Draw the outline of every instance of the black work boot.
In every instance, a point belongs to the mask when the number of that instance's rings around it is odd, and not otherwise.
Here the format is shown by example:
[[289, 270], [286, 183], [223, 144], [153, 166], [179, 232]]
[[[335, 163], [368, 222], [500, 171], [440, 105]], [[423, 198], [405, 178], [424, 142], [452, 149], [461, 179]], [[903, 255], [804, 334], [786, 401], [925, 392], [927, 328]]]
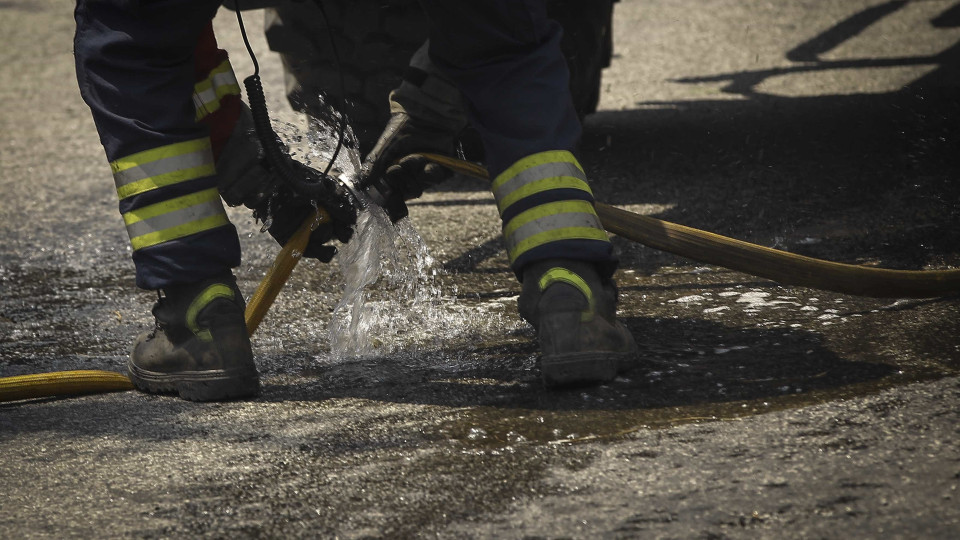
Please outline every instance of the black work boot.
[[157, 325], [151, 332], [140, 335], [135, 342], [128, 365], [129, 375], [135, 386], [141, 390], [157, 393], [177, 393], [182, 398], [195, 401], [213, 401], [255, 396], [259, 391], [259, 378], [253, 359], [244, 317], [245, 304], [233, 275], [228, 273], [193, 284], [167, 288], [152, 309]]
[[588, 262], [564, 259], [551, 259], [532, 263], [523, 270], [523, 286], [518, 302], [520, 315], [536, 328], [542, 354], [540, 371], [547, 387], [594, 384], [612, 381], [620, 371], [626, 370], [636, 362], [637, 348], [634, 338], [626, 328], [616, 320], [617, 291], [613, 280], [601, 278], [593, 264]]

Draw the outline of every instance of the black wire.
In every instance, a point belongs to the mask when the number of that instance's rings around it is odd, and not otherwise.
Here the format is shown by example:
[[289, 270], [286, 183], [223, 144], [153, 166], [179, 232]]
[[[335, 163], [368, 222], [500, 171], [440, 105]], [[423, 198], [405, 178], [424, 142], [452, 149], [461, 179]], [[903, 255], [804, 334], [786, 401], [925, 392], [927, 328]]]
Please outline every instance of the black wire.
[[[343, 145], [347, 120], [345, 95], [345, 79], [336, 45], [331, 32], [329, 18], [320, 0], [314, 0], [323, 18], [333, 55], [336, 69], [339, 76], [340, 96], [340, 123], [336, 146], [332, 156], [322, 174], [325, 178], [329, 174]], [[242, 18], [240, 0], [234, 0], [239, 29], [245, 46], [254, 66], [254, 77], [259, 78], [259, 65], [247, 36]]]
[[251, 59], [254, 67], [254, 76], [259, 76], [259, 67], [257, 59], [250, 44], [247, 36], [242, 18], [241, 11], [240, 0], [235, 0], [235, 7], [238, 24], [244, 44]]

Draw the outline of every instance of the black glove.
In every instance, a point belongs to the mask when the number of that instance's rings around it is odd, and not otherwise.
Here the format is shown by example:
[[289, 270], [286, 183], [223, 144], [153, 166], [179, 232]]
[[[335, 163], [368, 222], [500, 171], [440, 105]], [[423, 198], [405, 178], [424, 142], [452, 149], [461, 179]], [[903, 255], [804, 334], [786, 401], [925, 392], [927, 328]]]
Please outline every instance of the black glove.
[[365, 159], [361, 172], [360, 184], [375, 203], [383, 207], [394, 223], [409, 214], [404, 202], [421, 196], [425, 188], [439, 183], [453, 175], [449, 170], [424, 158], [410, 155], [419, 152], [429, 152], [452, 155], [454, 151], [455, 135], [444, 129], [439, 129], [418, 121], [404, 112], [394, 112], [377, 143]]
[[[285, 245], [306, 219], [315, 214], [317, 207], [311, 199], [296, 192], [288, 185], [281, 181], [275, 184], [275, 190], [268, 196], [262, 199], [258, 205], [253, 208], [255, 218], [263, 222], [271, 236], [281, 245]], [[356, 223], [356, 212], [353, 208], [353, 199], [342, 186], [337, 185], [334, 191], [339, 200], [327, 199], [326, 204], [318, 203], [331, 215], [331, 221], [318, 225], [311, 235], [303, 256], [329, 262], [337, 252], [336, 247], [325, 244], [335, 237], [344, 243], [349, 241], [353, 233], [352, 225]], [[303, 175], [311, 174], [319, 177], [319, 173], [297, 162], [293, 162], [299, 172], [312, 171]], [[325, 182], [336, 183], [334, 179], [326, 179]]]
[[385, 208], [394, 222], [408, 214], [404, 201], [419, 197], [425, 188], [438, 183], [452, 175], [447, 169], [422, 158], [406, 157], [411, 154], [425, 152], [453, 155], [458, 135], [468, 125], [460, 90], [429, 58], [429, 43], [424, 43], [412, 56], [399, 87], [392, 91], [389, 98], [391, 117], [373, 150], [366, 156], [358, 183], [376, 203]]
[[350, 239], [356, 219], [357, 202], [351, 193], [336, 180], [294, 160], [284, 153], [284, 166], [290, 173], [290, 179], [264, 158], [264, 152], [252, 129], [252, 122], [247, 115], [241, 115], [241, 119], [220, 155], [217, 164], [220, 194], [226, 203], [232, 206], [244, 205], [254, 211], [254, 217], [264, 222], [272, 237], [284, 246], [304, 221], [316, 212], [317, 204], [331, 215], [331, 222], [319, 225], [313, 232], [303, 256], [329, 262], [336, 252], [336, 247], [323, 245], [335, 237], [345, 243]]

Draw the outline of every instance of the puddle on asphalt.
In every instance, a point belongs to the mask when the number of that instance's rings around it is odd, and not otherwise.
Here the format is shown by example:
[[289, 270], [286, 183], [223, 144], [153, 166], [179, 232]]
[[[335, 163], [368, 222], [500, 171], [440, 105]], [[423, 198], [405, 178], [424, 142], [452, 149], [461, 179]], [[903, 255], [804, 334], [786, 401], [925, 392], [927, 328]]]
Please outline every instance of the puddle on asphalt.
[[[718, 379], [696, 384], [717, 385], [701, 395], [701, 399], [645, 400], [634, 397], [618, 403], [617, 394], [641, 392], [676, 373], [670, 370], [639, 385], [624, 378], [604, 388], [573, 393], [582, 397], [581, 404], [566, 397], [563, 403], [542, 409], [477, 406], [460, 409], [438, 427], [434, 436], [478, 449], [494, 449], [526, 444], [570, 444], [586, 441], [618, 439], [640, 430], [658, 429], [693, 423], [721, 422], [877, 393], [896, 386], [943, 377], [953, 370], [940, 366], [888, 360], [873, 364], [861, 358], [846, 363], [821, 342], [813, 346], [826, 360], [809, 362], [796, 373], [757, 370], [750, 361], [726, 368], [715, 360], [698, 365], [698, 357], [728, 358], [751, 353], [756, 343], [745, 331], [742, 343], [715, 341], [705, 332], [700, 346], [684, 341], [680, 356], [662, 355], [661, 359], [688, 370], [681, 379], [689, 383], [705, 371], [720, 371]], [[379, 208], [361, 213], [353, 240], [342, 249], [339, 259], [344, 276], [344, 295], [334, 312], [330, 330], [331, 355], [320, 364], [337, 364], [351, 358], [373, 359], [374, 364], [392, 363], [400, 357], [416, 358], [418, 350], [431, 349], [436, 364], [452, 368], [444, 353], [442, 362], [436, 362], [436, 350], [453, 341], [464, 344], [464, 335], [475, 335], [479, 339], [505, 324], [499, 316], [511, 319], [517, 316], [499, 300], [491, 311], [473, 302], [457, 302], [456, 286], [445, 293], [441, 270], [431, 256], [424, 242], [407, 219], [394, 226]], [[697, 287], [718, 274], [709, 268], [697, 268], [696, 291], [659, 302], [662, 308], [644, 304], [642, 311], [675, 318], [678, 310], [689, 309], [691, 317], [740, 317], [732, 324], [769, 332], [818, 333], [830, 326], [867, 313], [848, 313], [843, 298], [819, 298], [815, 293], [798, 297], [768, 287], [730, 288], [728, 273], [716, 277], [724, 291]], [[529, 389], [544, 403], [552, 399], [522, 383], [507, 400], [516, 404], [531, 403], [521, 395]], [[796, 359], [769, 352], [781, 344], [770, 338], [761, 362], [790, 362]], [[311, 136], [312, 156], [323, 156], [330, 151], [329, 137]], [[341, 169], [354, 174], [360, 159], [354, 155], [337, 161]], [[470, 379], [450, 380], [449, 393], [472, 385]], [[846, 381], [816, 382], [817, 377], [832, 376], [838, 371]], [[725, 392], [724, 385], [732, 387], [756, 385], [754, 390]], [[410, 365], [405, 368], [428, 373], [431, 367]], [[671, 388], [683, 393], [682, 383], [670, 382]], [[746, 373], [765, 372], [754, 382]], [[788, 346], [806, 348], [802, 338]], [[819, 364], [830, 366], [820, 373]], [[849, 367], [855, 374], [843, 373]]]
[[[661, 319], [643, 323], [627, 318], [627, 324], [636, 335], [653, 335], [655, 344], [641, 343], [642, 357], [656, 359], [657, 367], [637, 370], [611, 384], [597, 388], [550, 393], [537, 388], [526, 388], [536, 397], [524, 399], [522, 390], [504, 399], [505, 407], [481, 406], [459, 411], [437, 429], [436, 436], [476, 450], [492, 451], [524, 444], [575, 444], [579, 442], [618, 439], [639, 431], [667, 428], [686, 424], [731, 421], [751, 416], [874, 395], [888, 389], [960, 374], [960, 350], [955, 337], [960, 318], [955, 300], [879, 301], [838, 296], [820, 291], [764, 291], [744, 288], [696, 294], [672, 293], [692, 311], [690, 320]], [[739, 318], [715, 318], [724, 324], [703, 320], [701, 313], [718, 305], [710, 297], [726, 299]], [[771, 327], [755, 323], [759, 312], [779, 318], [784, 310], [792, 310], [798, 316]], [[823, 313], [829, 311], [835, 325], [824, 327]], [[820, 310], [801, 310], [808, 305], [819, 305]]]
[[438, 438], [455, 441], [466, 448], [485, 451], [497, 451], [521, 445], [558, 445], [600, 441], [614, 441], [639, 431], [662, 429], [684, 425], [731, 421], [762, 414], [805, 407], [875, 394], [904, 384], [934, 380], [943, 377], [946, 373], [930, 371], [925, 373], [898, 373], [878, 380], [823, 390], [817, 390], [779, 396], [771, 396], [750, 400], [701, 403], [672, 407], [629, 409], [603, 409], [589, 408], [577, 410], [516, 409], [493, 407], [479, 407], [456, 412], [453, 418], [441, 424], [433, 435]]
[[[520, 445], [556, 445], [622, 438], [639, 431], [661, 429], [687, 424], [721, 422], [873, 394], [906, 384], [937, 379], [957, 372], [960, 367], [893, 358], [877, 364], [886, 370], [873, 371], [850, 383], [806, 384], [822, 375], [814, 365], [800, 376], [803, 388], [795, 387], [790, 377], [780, 373], [743, 377], [735, 365], [722, 367], [715, 358], [728, 359], [760, 349], [768, 355], [779, 343], [756, 346], [755, 335], [744, 334], [742, 341], [716, 340], [704, 329], [697, 345], [682, 330], [666, 333], [665, 342], [675, 344], [675, 351], [655, 351], [662, 361], [671, 362], [682, 372], [677, 383], [669, 372], [656, 377], [635, 374], [598, 389], [564, 391], [560, 394], [544, 392], [531, 383], [507, 385], [505, 406], [475, 405], [455, 409], [447, 420], [430, 429], [437, 439], [454, 441], [469, 449], [496, 451]], [[336, 309], [330, 329], [331, 353], [328, 364], [352, 357], [374, 358], [370, 371], [388, 363], [415, 373], [407, 376], [414, 394], [421, 383], [416, 372], [445, 371], [452, 377], [449, 392], [475, 385], [501, 386], [504, 380], [471, 381], [463, 366], [494, 361], [474, 353], [435, 353], [445, 345], [471, 343], [474, 349], [484, 349], [484, 341], [518, 327], [512, 298], [496, 294], [471, 301], [459, 301], [457, 288], [443, 285], [443, 274], [409, 220], [394, 227], [381, 211], [362, 213], [356, 236], [340, 253], [346, 292]], [[873, 309], [839, 308], [845, 300], [813, 292], [800, 297], [772, 288], [730, 287], [730, 273], [698, 271], [696, 285], [672, 275], [646, 279], [641, 288], [631, 291], [627, 279], [625, 300], [635, 302], [673, 280], [692, 291], [679, 293], [657, 305], [628, 306], [628, 311], [675, 318], [679, 310], [688, 309], [690, 318], [728, 317], [735, 312], [741, 317], [732, 324], [744, 328], [765, 325], [764, 331], [821, 332], [843, 333], [835, 325], [877, 312]], [[0, 364], [51, 352], [51, 343], [69, 343], [61, 337], [85, 329], [68, 325], [77, 308], [91, 303], [80, 294], [64, 297], [64, 289], [101, 290], [104, 284], [88, 283], [91, 275], [55, 276], [12, 268], [0, 268], [0, 281], [16, 280], [18, 293], [0, 298]], [[51, 287], [60, 291], [51, 302], [66, 312], [42, 335], [35, 331], [39, 325], [51, 326], [49, 318], [40, 321], [25, 305], [49, 299]], [[125, 333], [102, 344], [69, 342], [72, 355], [105, 354], [127, 338]], [[764, 386], [745, 399], [725, 398], [713, 385], [733, 384]], [[322, 161], [331, 152], [326, 138], [310, 138], [311, 149], [298, 157]], [[641, 394], [664, 383], [672, 390], [689, 392], [681, 399], [645, 399]], [[946, 331], [927, 336], [929, 350], [945, 350], [956, 333]], [[337, 161], [338, 168], [355, 174], [360, 159], [347, 148]], [[515, 378], [521, 370], [517, 361], [505, 362], [502, 372]], [[697, 379], [707, 369], [716, 371], [723, 383]], [[841, 357], [855, 345], [831, 346]], [[803, 340], [784, 344], [803, 353]], [[767, 360], [789, 362], [795, 359], [773, 355]], [[116, 278], [97, 276], [117, 289]], [[709, 365], [697, 365], [700, 357], [713, 359]], [[689, 395], [710, 387], [697, 399]], [[475, 288], [483, 276], [469, 281]], [[417, 350], [432, 350], [430, 355], [417, 354]], [[495, 345], [516, 349], [515, 343]], [[406, 356], [410, 365], [396, 361]], [[860, 331], [871, 330], [861, 321]], [[895, 302], [886, 309], [901, 309]]]

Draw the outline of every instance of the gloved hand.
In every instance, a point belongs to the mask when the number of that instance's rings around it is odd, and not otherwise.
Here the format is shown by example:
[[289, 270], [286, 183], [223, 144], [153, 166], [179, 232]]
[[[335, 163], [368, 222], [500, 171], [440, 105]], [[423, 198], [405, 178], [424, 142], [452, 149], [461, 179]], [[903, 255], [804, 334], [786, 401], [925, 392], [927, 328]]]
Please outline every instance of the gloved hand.
[[372, 151], [365, 158], [358, 185], [365, 186], [367, 192], [375, 202], [386, 209], [392, 220], [397, 221], [408, 214], [404, 201], [419, 197], [425, 188], [443, 181], [451, 175], [447, 169], [421, 158], [407, 158], [412, 153], [427, 152], [453, 155], [457, 138], [467, 123], [459, 89], [429, 60], [429, 43], [424, 43], [411, 59], [400, 86], [390, 94], [391, 118]]
[[417, 156], [409, 155], [418, 152], [429, 152], [453, 155], [456, 134], [417, 120], [404, 111], [393, 113], [377, 143], [365, 159], [361, 171], [361, 184], [365, 185], [365, 191], [377, 204], [383, 207], [394, 222], [408, 215], [405, 201], [420, 197], [425, 188], [441, 182], [453, 175], [448, 169]]
[[[281, 245], [285, 245], [306, 219], [315, 214], [317, 208], [314, 202], [293, 190], [290, 186], [281, 181], [275, 184], [275, 191], [253, 208], [255, 218], [262, 221], [273, 238]], [[335, 246], [325, 245], [334, 237], [346, 244], [353, 234], [353, 226], [356, 222], [355, 200], [341, 185], [331, 186], [331, 196], [319, 204], [331, 215], [331, 221], [321, 224], [312, 232], [303, 256], [329, 262], [337, 252]], [[305, 178], [320, 177], [318, 172], [298, 162], [291, 160], [296, 171]], [[327, 183], [334, 183], [333, 179], [322, 179]]]
[[262, 221], [271, 235], [280, 245], [284, 245], [307, 218], [315, 213], [317, 203], [330, 214], [332, 221], [319, 226], [313, 232], [303, 256], [329, 262], [336, 252], [336, 247], [325, 245], [334, 237], [345, 243], [350, 239], [356, 219], [356, 201], [350, 192], [332, 178], [323, 177], [319, 172], [284, 155], [287, 165], [294, 174], [300, 187], [309, 191], [309, 196], [297, 191], [264, 157], [264, 152], [254, 132], [248, 109], [244, 108], [237, 126], [217, 160], [218, 187], [224, 201], [231, 206], [243, 205], [254, 210], [254, 217]]

